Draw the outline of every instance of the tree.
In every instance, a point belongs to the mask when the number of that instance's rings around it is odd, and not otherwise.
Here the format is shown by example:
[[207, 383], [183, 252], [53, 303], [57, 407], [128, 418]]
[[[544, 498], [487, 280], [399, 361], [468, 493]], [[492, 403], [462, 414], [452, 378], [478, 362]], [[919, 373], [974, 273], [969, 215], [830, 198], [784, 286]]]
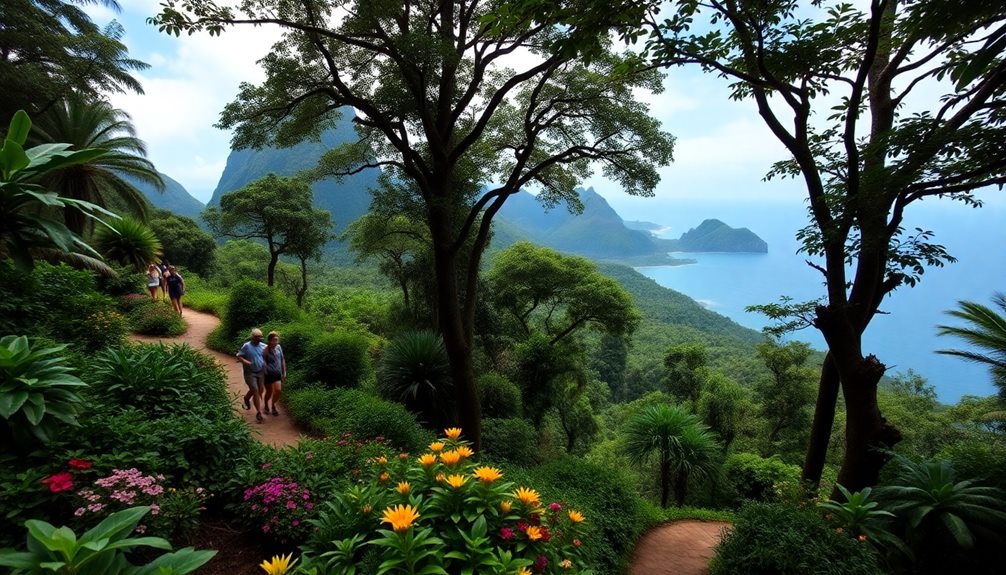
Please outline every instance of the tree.
[[529, 242], [519, 242], [495, 255], [492, 267], [486, 276], [492, 303], [506, 311], [518, 327], [521, 335], [526, 337], [533, 333], [544, 333], [553, 344], [573, 335], [581, 329], [592, 328], [614, 337], [627, 337], [634, 331], [640, 317], [630, 294], [616, 281], [599, 273], [595, 264], [582, 257], [564, 255], [552, 249], [535, 246]]
[[577, 59], [575, 53], [551, 49], [557, 40], [577, 30], [522, 22], [513, 26], [489, 26], [482, 22], [496, 11], [498, 3], [475, 0], [419, 2], [305, 0], [246, 2], [240, 12], [203, 0], [168, 0], [152, 22], [170, 34], [203, 30], [220, 34], [227, 26], [274, 24], [286, 34], [262, 62], [267, 78], [261, 85], [244, 84], [237, 98], [222, 114], [220, 126], [235, 129], [234, 145], [238, 148], [276, 143], [284, 146], [314, 135], [331, 124], [342, 106], [351, 107], [360, 140], [325, 155], [319, 174], [339, 176], [370, 167], [383, 167], [395, 180], [409, 184], [408, 210], [424, 218], [431, 236], [439, 325], [451, 363], [461, 426], [477, 449], [480, 438], [480, 413], [472, 363], [480, 261], [489, 238], [493, 219], [508, 198], [525, 187], [538, 187], [540, 200], [549, 207], [565, 201], [578, 208], [575, 186], [597, 165], [630, 194], [651, 194], [659, 178], [655, 167], [670, 162], [673, 142], [636, 98], [633, 90], [660, 90], [659, 75], [653, 70], [623, 75], [624, 59], [608, 49], [607, 42], [596, 42], [590, 61]]
[[123, 265], [130, 266], [137, 272], [145, 270], [147, 265], [158, 260], [162, 254], [162, 246], [154, 232], [143, 223], [128, 216], [119, 219], [110, 221], [96, 231], [94, 243], [96, 248], [108, 259]]
[[802, 430], [809, 424], [810, 417], [809, 409], [814, 400], [814, 381], [817, 373], [814, 369], [804, 366], [813, 351], [807, 343], [794, 341], [782, 344], [774, 340], [769, 340], [757, 345], [757, 352], [767, 367], [770, 375], [755, 382], [756, 399], [759, 404], [762, 417], [770, 423], [765, 441], [770, 445], [774, 444], [782, 432], [793, 429]]
[[[135, 136], [135, 130], [128, 114], [103, 101], [85, 101], [79, 96], [72, 96], [50, 107], [34, 126], [34, 139], [39, 143], [66, 142], [76, 149], [102, 149], [108, 152], [88, 162], [66, 167], [49, 173], [44, 177], [43, 184], [65, 197], [90, 202], [108, 209], [115, 200], [126, 206], [129, 212], [143, 220], [147, 219], [148, 201], [143, 193], [121, 176], [128, 175], [135, 179], [152, 184], [161, 192], [165, 185], [160, 175], [146, 158], [146, 145]], [[64, 211], [65, 224], [77, 234], [85, 233], [88, 220], [77, 210]]]
[[188, 270], [204, 277], [208, 276], [214, 261], [214, 254], [216, 250], [216, 243], [211, 235], [205, 231], [191, 218], [178, 215], [166, 210], [156, 209], [147, 223], [162, 243], [164, 259], [175, 265], [183, 266]]
[[631, 419], [626, 426], [626, 455], [637, 464], [646, 463], [656, 454], [661, 494], [661, 506], [666, 508], [672, 479], [675, 481], [675, 496], [679, 506], [683, 503], [689, 476], [706, 476], [713, 468], [720, 448], [706, 428], [691, 414], [679, 407], [665, 404], [647, 406]]
[[998, 311], [988, 306], [968, 301], [958, 301], [959, 309], [948, 311], [948, 315], [967, 322], [967, 327], [939, 325], [939, 335], [949, 335], [958, 337], [975, 347], [980, 348], [982, 352], [956, 349], [946, 350], [938, 350], [937, 353], [955, 356], [990, 367], [993, 377], [993, 382], [999, 390], [1000, 399], [1006, 402], [1006, 293], [996, 293], [991, 300]]
[[96, 218], [100, 215], [116, 217], [96, 205], [83, 201], [61, 197], [36, 183], [39, 177], [59, 168], [89, 162], [106, 153], [104, 150], [88, 149], [69, 151], [70, 144], [52, 144], [23, 149], [31, 128], [31, 121], [24, 111], [19, 110], [12, 118], [0, 151], [0, 258], [11, 258], [18, 268], [31, 271], [36, 257], [62, 260], [79, 266], [83, 265], [107, 274], [113, 274], [112, 270], [100, 260], [100, 255], [78, 235], [52, 216], [50, 209], [79, 210], [88, 217]]
[[300, 270], [300, 284], [296, 291], [296, 300], [298, 307], [303, 307], [304, 299], [308, 289], [308, 272], [307, 261], [312, 260], [319, 263], [323, 253], [323, 247], [334, 237], [331, 230], [333, 224], [329, 212], [322, 210], [314, 210], [310, 216], [310, 221], [308, 225], [300, 226], [289, 231], [289, 243], [288, 250], [291, 255], [298, 259]]
[[698, 400], [703, 384], [708, 374], [707, 362], [708, 358], [708, 353], [704, 344], [694, 343], [671, 346], [663, 360], [666, 370], [666, 381], [669, 391], [680, 400], [694, 403]]
[[396, 284], [402, 292], [403, 302], [406, 309], [413, 310], [414, 315], [418, 320], [418, 315], [413, 306], [413, 299], [423, 283], [422, 279], [428, 274], [429, 268], [418, 264], [426, 260], [430, 244], [429, 232], [422, 223], [401, 214], [389, 216], [385, 214], [370, 212], [349, 225], [342, 237], [350, 239], [350, 249], [356, 253], [358, 262], [374, 258], [379, 260], [379, 270]]
[[798, 320], [819, 329], [827, 344], [803, 479], [816, 483], [820, 478], [840, 389], [846, 402], [846, 451], [837, 480], [853, 492], [876, 483], [890, 447], [900, 441], [899, 431], [884, 419], [877, 404], [877, 385], [886, 370], [883, 363], [863, 349], [863, 336], [885, 297], [899, 287], [917, 283], [926, 268], [954, 261], [928, 230], [905, 231], [907, 211], [912, 204], [928, 198], [947, 198], [977, 206], [976, 190], [1006, 183], [1003, 143], [1006, 139], [1006, 61], [998, 56], [1006, 45], [1006, 5], [999, 2], [971, 2], [966, 9], [952, 0], [871, 0], [867, 12], [839, 0], [815, 3], [817, 17], [807, 17], [798, 0], [769, 0], [762, 2], [680, 0], [669, 6], [652, 0], [628, 0], [616, 4], [586, 0], [513, 0], [500, 19], [566, 24], [582, 33], [568, 39], [567, 50], [580, 49], [615, 27], [626, 40], [647, 36], [647, 55], [639, 60], [645, 66], [696, 66], [731, 80], [731, 98], [753, 100], [763, 121], [792, 157], [773, 166], [768, 177], [802, 177], [809, 203], [810, 225], [798, 234], [814, 268], [822, 273], [826, 292], [821, 300], [802, 305], [774, 307], [777, 317], [803, 312]]
[[697, 402], [697, 411], [703, 422], [719, 437], [724, 452], [728, 451], [736, 436], [741, 418], [749, 408], [745, 390], [733, 380], [717, 372], [712, 372], [705, 380]]
[[280, 255], [288, 253], [296, 246], [299, 250], [310, 244], [305, 238], [316, 240], [323, 237], [327, 238], [327, 230], [331, 225], [329, 212], [313, 208], [313, 194], [310, 187], [305, 181], [294, 178], [283, 178], [271, 173], [239, 190], [224, 194], [221, 198], [219, 207], [212, 206], [203, 211], [203, 217], [214, 234], [231, 238], [261, 240], [265, 242], [270, 258], [267, 267], [267, 285], [274, 286], [276, 268]]
[[147, 69], [149, 65], [128, 57], [127, 48], [121, 41], [124, 34], [122, 26], [114, 21], [102, 29], [93, 23], [88, 15], [75, 4], [100, 4], [119, 12], [119, 5], [113, 0], [5, 0], [0, 6], [0, 123], [6, 125], [15, 111], [25, 109], [34, 117], [44, 113], [52, 106], [75, 93], [87, 100], [99, 100], [104, 94], [132, 92], [142, 94], [142, 87], [131, 73]]

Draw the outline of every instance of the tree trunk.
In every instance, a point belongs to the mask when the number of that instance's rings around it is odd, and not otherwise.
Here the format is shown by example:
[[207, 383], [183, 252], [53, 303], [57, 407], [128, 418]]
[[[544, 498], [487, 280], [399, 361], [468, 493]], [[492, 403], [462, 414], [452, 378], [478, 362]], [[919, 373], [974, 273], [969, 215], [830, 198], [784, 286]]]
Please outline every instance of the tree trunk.
[[301, 278], [301, 284], [300, 288], [297, 292], [297, 303], [298, 307], [303, 307], [303, 301], [308, 288], [306, 258], [300, 258]]
[[684, 504], [687, 489], [688, 475], [680, 470], [675, 476], [674, 488], [676, 504], [680, 507]]
[[279, 253], [271, 252], [270, 262], [269, 262], [267, 270], [267, 285], [271, 287], [274, 285], [275, 271], [278, 261]]
[[829, 352], [825, 358], [822, 368], [815, 410], [801, 478], [804, 483], [811, 486], [810, 492], [815, 494], [819, 485], [833, 428], [837, 398], [840, 386], [839, 375], [832, 356]]
[[670, 480], [670, 463], [668, 457], [662, 454], [660, 464], [661, 502], [661, 508], [666, 508], [669, 494]]

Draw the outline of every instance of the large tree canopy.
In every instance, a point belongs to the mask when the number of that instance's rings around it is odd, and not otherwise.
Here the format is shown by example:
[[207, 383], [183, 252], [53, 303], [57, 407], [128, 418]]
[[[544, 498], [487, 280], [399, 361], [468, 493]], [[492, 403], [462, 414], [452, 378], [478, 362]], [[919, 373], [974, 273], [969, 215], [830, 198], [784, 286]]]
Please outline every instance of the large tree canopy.
[[595, 42], [590, 61], [578, 60], [574, 52], [552, 49], [556, 42], [576, 29], [520, 22], [512, 26], [488, 26], [483, 22], [500, 8], [499, 0], [404, 2], [385, 0], [268, 0], [243, 2], [238, 9], [224, 8], [204, 0], [167, 0], [153, 22], [169, 33], [202, 30], [218, 33], [228, 26], [273, 24], [282, 27], [285, 36], [261, 62], [267, 77], [261, 85], [243, 84], [236, 101], [225, 108], [220, 126], [234, 129], [237, 147], [295, 143], [332, 125], [342, 106], [353, 109], [360, 142], [333, 151], [323, 159], [321, 174], [341, 175], [377, 165], [412, 191], [398, 198], [410, 204], [397, 212], [422, 215], [430, 231], [438, 298], [438, 320], [451, 363], [462, 427], [477, 448], [480, 430], [478, 401], [471, 360], [480, 260], [490, 233], [492, 219], [507, 199], [525, 186], [539, 188], [541, 201], [552, 206], [563, 200], [578, 205], [575, 188], [596, 166], [631, 194], [651, 194], [658, 180], [657, 167], [671, 161], [672, 140], [635, 97], [635, 90], [661, 90], [660, 77], [655, 71], [627, 74], [622, 59], [610, 52], [604, 42]]

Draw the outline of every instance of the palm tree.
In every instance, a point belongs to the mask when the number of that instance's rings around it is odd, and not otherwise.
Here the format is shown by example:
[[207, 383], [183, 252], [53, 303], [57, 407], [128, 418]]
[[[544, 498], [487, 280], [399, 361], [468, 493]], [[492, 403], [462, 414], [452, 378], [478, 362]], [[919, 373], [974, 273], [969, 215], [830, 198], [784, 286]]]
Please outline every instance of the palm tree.
[[451, 382], [449, 361], [441, 336], [430, 330], [421, 330], [404, 333], [391, 342], [384, 353], [378, 375], [378, 390], [387, 399], [400, 402], [431, 426], [437, 428], [455, 423], [453, 399], [453, 388]]
[[954, 349], [936, 351], [938, 353], [960, 357], [966, 360], [990, 366], [993, 376], [993, 383], [998, 387], [1000, 398], [1006, 401], [1006, 294], [1000, 292], [993, 296], [992, 301], [1001, 312], [995, 310], [987, 306], [968, 301], [958, 301], [959, 309], [946, 312], [947, 314], [967, 322], [970, 327], [938, 326], [940, 335], [950, 335], [960, 337], [973, 346], [986, 351], [982, 352]]
[[666, 508], [673, 474], [675, 481], [675, 496], [679, 505], [683, 502], [689, 477], [708, 475], [714, 468], [719, 451], [719, 445], [707, 427], [699, 423], [697, 418], [680, 407], [664, 404], [647, 406], [628, 422], [626, 433], [626, 454], [634, 463], [641, 464], [650, 461], [656, 454], [661, 492], [661, 505]]
[[[164, 191], [164, 182], [152, 163], [146, 159], [146, 145], [137, 137], [129, 115], [103, 101], [85, 101], [76, 95], [54, 106], [32, 126], [36, 143], [63, 142], [71, 144], [72, 149], [102, 149], [108, 152], [89, 162], [54, 171], [44, 177], [43, 185], [63, 197], [90, 202], [105, 208], [120, 205], [129, 213], [146, 221], [149, 202], [142, 192], [122, 177], [128, 176], [135, 180], [151, 184], [159, 191]], [[76, 233], [83, 234], [89, 222], [75, 210], [64, 210], [64, 216], [67, 227]]]
[[106, 222], [104, 226], [99, 227], [95, 233], [94, 246], [106, 259], [117, 262], [123, 265], [131, 266], [137, 271], [142, 271], [150, 263], [159, 260], [163, 252], [161, 243], [153, 231], [142, 222], [128, 216], [124, 216], [119, 219]]

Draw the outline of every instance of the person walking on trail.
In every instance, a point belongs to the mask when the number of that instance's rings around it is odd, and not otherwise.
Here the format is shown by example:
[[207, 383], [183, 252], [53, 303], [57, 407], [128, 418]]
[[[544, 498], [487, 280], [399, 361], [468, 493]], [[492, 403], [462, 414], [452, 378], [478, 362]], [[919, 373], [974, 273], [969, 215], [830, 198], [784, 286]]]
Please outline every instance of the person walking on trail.
[[[278, 416], [277, 404], [286, 378], [286, 365], [285, 356], [282, 348], [279, 344], [280, 338], [278, 332], [272, 330], [267, 337], [267, 345], [263, 352], [265, 363], [264, 396], [264, 411], [266, 415]], [[272, 401], [272, 406], [270, 411], [270, 401]]]
[[264, 383], [265, 364], [263, 355], [266, 345], [262, 340], [263, 336], [261, 329], [255, 328], [250, 331], [250, 339], [242, 345], [236, 356], [239, 362], [243, 364], [243, 374], [244, 380], [249, 389], [243, 400], [243, 405], [246, 410], [250, 409], [252, 400], [256, 410], [256, 421], [261, 424], [263, 420], [261, 405], [261, 393]]
[[169, 266], [167, 281], [169, 296], [172, 306], [179, 315], [182, 315], [182, 309], [181, 298], [184, 293], [185, 284], [183, 279], [174, 266]]
[[159, 267], [152, 263], [148, 265], [147, 272], [147, 287], [152, 299], [156, 301], [156, 293], [161, 284], [161, 275]]
[[162, 300], [168, 300], [168, 284], [167, 279], [170, 274], [169, 269], [170, 266], [167, 260], [163, 260], [157, 267], [160, 275], [160, 285], [162, 293]]

